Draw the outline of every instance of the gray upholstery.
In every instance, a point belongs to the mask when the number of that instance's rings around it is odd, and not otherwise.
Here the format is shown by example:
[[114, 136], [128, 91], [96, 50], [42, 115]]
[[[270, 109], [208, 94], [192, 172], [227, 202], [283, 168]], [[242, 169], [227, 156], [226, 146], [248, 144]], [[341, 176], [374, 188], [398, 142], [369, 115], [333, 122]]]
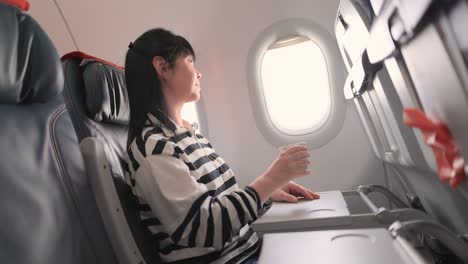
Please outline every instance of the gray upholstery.
[[[128, 97], [125, 85], [124, 71], [100, 60], [96, 61], [74, 57], [70, 58], [65, 55], [63, 66], [65, 78], [64, 95], [66, 104], [69, 111], [80, 142], [87, 137], [95, 137], [103, 144], [106, 155], [111, 168], [114, 182], [126, 218], [139, 250], [147, 263], [160, 263], [157, 244], [148, 231], [141, 225], [138, 208], [138, 201], [133, 195], [130, 188], [126, 183], [124, 175], [126, 168], [126, 153], [127, 127], [129, 115]], [[83, 56], [92, 57], [88, 55]]]
[[51, 50], [55, 50], [53, 44], [48, 40], [40, 41], [46, 38], [45, 34], [35, 20], [13, 7], [0, 3], [1, 12], [0, 21], [0, 36], [2, 36], [0, 46], [0, 72], [1, 76], [0, 83], [0, 103], [23, 103], [44, 102], [57, 96], [61, 91], [63, 82], [62, 75], [56, 74], [60, 67], [57, 53], [55, 52], [45, 55], [42, 51]]
[[[92, 105], [101, 104], [102, 106], [104, 100], [110, 96], [108, 93], [101, 93], [101, 100], [96, 96], [98, 92], [92, 92], [89, 90], [99, 86], [96, 83], [88, 81], [90, 85], [86, 88], [83, 75], [84, 70], [89, 77], [92, 73], [86, 70], [87, 66], [97, 70], [100, 67], [98, 62], [94, 63], [87, 62], [81, 67], [81, 59], [76, 58], [63, 61], [63, 68], [65, 76], [64, 93], [65, 102], [70, 113], [74, 127], [80, 142], [87, 137], [96, 137], [104, 143], [106, 154], [115, 176], [124, 180], [124, 174], [123, 167], [125, 163], [126, 149], [126, 140], [127, 130], [125, 125], [115, 124], [120, 122], [101, 122], [95, 118], [96, 113], [103, 113], [109, 117], [113, 115], [102, 107], [93, 107], [92, 111], [89, 111], [88, 105], [89, 100], [97, 100]], [[119, 78], [123, 78], [123, 72], [115, 68], [114, 76], [121, 74]], [[113, 71], [104, 70], [99, 78], [106, 78], [106, 74]], [[117, 93], [126, 89], [114, 89]], [[116, 86], [107, 86], [112, 90]], [[99, 87], [103, 91], [107, 87]], [[114, 101], [106, 101], [106, 103], [113, 103]], [[121, 94], [119, 97], [126, 96]], [[119, 123], [125, 123], [124, 120]], [[121, 85], [122, 83], [114, 82]]]
[[0, 129], [0, 147], [3, 151], [0, 155], [0, 263], [27, 263], [44, 264], [65, 263], [69, 264], [90, 263], [116, 263], [115, 258], [109, 244], [91, 191], [87, 180], [83, 161], [71, 121], [60, 94], [63, 87], [63, 74], [57, 52], [47, 35], [40, 27], [33, 18], [17, 9], [0, 3], [0, 113], [2, 125]]
[[87, 62], [84, 68], [83, 74], [85, 93], [85, 104], [88, 115], [90, 117], [95, 121], [107, 123], [111, 123], [127, 125], [129, 120], [129, 106], [127, 91], [125, 88], [125, 78], [123, 72], [116, 69], [111, 66], [96, 62]]

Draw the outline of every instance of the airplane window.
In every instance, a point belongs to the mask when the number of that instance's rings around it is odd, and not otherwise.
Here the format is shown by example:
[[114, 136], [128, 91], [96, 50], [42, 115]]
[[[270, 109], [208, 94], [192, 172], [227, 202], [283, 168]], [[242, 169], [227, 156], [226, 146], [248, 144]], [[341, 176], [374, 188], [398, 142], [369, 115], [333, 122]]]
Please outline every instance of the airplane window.
[[182, 117], [190, 123], [196, 122], [200, 128], [199, 116], [195, 102], [185, 103], [182, 111]]
[[273, 125], [281, 132], [288, 135], [302, 135], [313, 132], [321, 128], [327, 121], [330, 115], [331, 109], [331, 92], [328, 78], [329, 74], [327, 68], [325, 57], [320, 47], [313, 41], [305, 37], [295, 35], [275, 41], [266, 51], [262, 59], [260, 72], [262, 85], [267, 111]]
[[277, 147], [298, 142], [307, 142], [310, 148], [319, 148], [337, 136], [343, 126], [347, 105], [343, 95], [344, 69], [339, 50], [334, 37], [322, 26], [310, 20], [299, 18], [292, 18], [275, 22], [259, 33], [252, 43], [247, 56], [247, 64], [246, 71], [252, 109], [258, 130], [268, 142]]

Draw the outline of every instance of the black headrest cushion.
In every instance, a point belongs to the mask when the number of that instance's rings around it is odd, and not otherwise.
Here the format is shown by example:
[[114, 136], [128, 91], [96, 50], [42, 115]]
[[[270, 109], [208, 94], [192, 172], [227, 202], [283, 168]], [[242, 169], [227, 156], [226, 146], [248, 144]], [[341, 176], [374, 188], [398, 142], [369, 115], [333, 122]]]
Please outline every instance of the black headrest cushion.
[[60, 94], [63, 88], [63, 73], [62, 68], [57, 51], [47, 35], [33, 18], [14, 7], [0, 2], [0, 103], [16, 104], [21, 103], [32, 103], [43, 102], [56, 97]]
[[100, 61], [85, 61], [83, 65], [83, 77], [85, 89], [85, 106], [89, 117], [95, 121], [127, 125], [129, 121], [129, 104], [125, 81], [124, 70], [117, 68], [113, 65], [106, 64]]

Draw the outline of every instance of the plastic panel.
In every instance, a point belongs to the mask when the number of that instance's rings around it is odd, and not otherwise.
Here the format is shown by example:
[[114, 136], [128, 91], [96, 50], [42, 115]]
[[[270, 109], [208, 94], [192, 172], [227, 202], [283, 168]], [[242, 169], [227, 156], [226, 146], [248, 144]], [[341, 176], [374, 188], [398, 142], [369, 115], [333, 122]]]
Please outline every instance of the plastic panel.
[[[303, 200], [295, 204], [287, 203], [274, 202], [269, 210], [260, 218], [252, 224], [252, 228], [256, 231], [260, 232], [279, 231], [288, 231], [297, 228], [294, 222], [301, 221], [306, 227], [308, 222], [310, 228], [314, 228], [326, 226], [337, 226], [346, 224], [350, 224], [351, 219], [346, 217], [336, 218], [342, 216], [351, 216], [341, 192], [337, 191], [331, 191], [329, 192], [319, 192], [320, 196], [320, 199], [308, 201], [309, 200]], [[325, 221], [316, 221], [319, 219], [323, 219]]]
[[[457, 47], [450, 46], [451, 31], [438, 28], [434, 25], [429, 25], [410, 43], [401, 49], [413, 81], [425, 113], [430, 117], [444, 122], [448, 125], [457, 144], [460, 149], [465, 160], [468, 160], [468, 123], [466, 119], [466, 113], [468, 113], [468, 105], [467, 84], [463, 82], [462, 74], [467, 74], [465, 66], [461, 69], [451, 57], [451, 52], [458, 51]], [[431, 54], [430, 58], [426, 54]]]
[[297, 233], [286, 233], [264, 234], [263, 244], [259, 260], [259, 264], [293, 263], [297, 264], [308, 263], [358, 263], [362, 264], [373, 263], [389, 264], [398, 263], [414, 263], [410, 258], [392, 238], [386, 229], [382, 228], [375, 228], [371, 229], [334, 230], [328, 231], [317, 231]]
[[145, 262], [135, 242], [121, 206], [115, 186], [112, 177], [111, 169], [106, 157], [102, 144], [95, 138], [90, 137], [82, 140], [80, 144], [91, 183], [92, 188], [96, 198], [101, 215], [105, 224], [106, 230], [109, 236], [120, 264], [144, 264]]

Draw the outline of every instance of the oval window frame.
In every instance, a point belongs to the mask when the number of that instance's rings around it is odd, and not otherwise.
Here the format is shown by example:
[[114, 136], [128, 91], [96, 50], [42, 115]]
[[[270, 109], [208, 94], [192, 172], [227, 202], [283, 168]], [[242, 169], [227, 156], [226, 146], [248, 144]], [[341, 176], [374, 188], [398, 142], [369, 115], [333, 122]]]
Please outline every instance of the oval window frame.
[[[320, 25], [308, 19], [296, 18], [275, 22], [259, 34], [250, 47], [247, 58], [247, 81], [249, 89], [250, 101], [257, 127], [262, 134], [270, 144], [277, 147], [297, 142], [307, 142], [310, 148], [318, 148], [326, 144], [336, 137], [343, 127], [346, 111], [346, 102], [342, 93], [342, 89], [344, 82], [344, 74], [345, 70], [342, 62], [337, 44], [333, 36], [325, 29]], [[276, 128], [270, 118], [263, 93], [263, 89], [261, 75], [261, 64], [265, 53], [272, 44], [291, 35], [304, 36], [315, 42], [322, 51], [324, 55], [327, 67], [331, 99], [331, 107], [328, 119], [318, 130], [302, 135], [289, 135], [282, 132]]]

